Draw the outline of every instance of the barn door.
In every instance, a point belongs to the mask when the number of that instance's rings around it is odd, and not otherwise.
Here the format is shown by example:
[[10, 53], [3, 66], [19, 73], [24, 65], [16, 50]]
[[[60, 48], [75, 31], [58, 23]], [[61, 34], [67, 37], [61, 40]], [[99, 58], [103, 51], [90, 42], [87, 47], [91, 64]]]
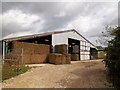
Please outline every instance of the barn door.
[[79, 61], [80, 59], [80, 41], [75, 39], [69, 38], [68, 39], [68, 53], [73, 54], [78, 54], [79, 56]]

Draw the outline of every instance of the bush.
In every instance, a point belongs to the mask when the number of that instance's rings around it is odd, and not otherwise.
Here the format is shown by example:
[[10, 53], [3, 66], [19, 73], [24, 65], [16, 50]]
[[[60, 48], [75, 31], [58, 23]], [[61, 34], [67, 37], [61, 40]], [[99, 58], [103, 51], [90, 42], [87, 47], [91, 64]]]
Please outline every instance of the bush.
[[107, 50], [106, 65], [108, 69], [108, 73], [110, 80], [112, 83], [114, 87], [119, 88], [120, 88], [120, 27], [116, 27], [118, 28], [114, 28], [112, 31], [112, 33], [109, 33], [115, 37], [110, 41], [109, 42], [108, 49]]

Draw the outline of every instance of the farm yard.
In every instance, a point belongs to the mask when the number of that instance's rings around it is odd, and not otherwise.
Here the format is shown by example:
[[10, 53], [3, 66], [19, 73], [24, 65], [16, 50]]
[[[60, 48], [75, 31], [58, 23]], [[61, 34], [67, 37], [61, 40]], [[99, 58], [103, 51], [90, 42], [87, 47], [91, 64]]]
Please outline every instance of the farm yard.
[[[5, 39], [2, 41], [3, 47], [3, 51], [2, 58], [4, 61], [2, 72], [3, 89], [4, 88], [72, 88], [70, 87], [77, 88], [87, 88], [91, 88], [99, 87], [97, 88], [105, 87], [109, 87], [106, 85], [108, 85], [105, 77], [105, 68], [101, 61], [102, 60], [95, 60], [98, 59], [98, 55], [96, 46], [94, 45], [88, 40], [78, 32], [74, 29], [70, 29], [72, 30], [60, 31], [50, 32], [46, 33], [38, 34], [31, 35]], [[32, 68], [27, 66], [27, 68], [26, 65], [32, 66]], [[64, 41], [63, 39], [64, 36]]]
[[[72, 30], [61, 31], [51, 32], [40, 34], [31, 35], [20, 37], [4, 39], [2, 42], [3, 46], [3, 52], [2, 57], [4, 61], [3, 67], [2, 70], [2, 82], [3, 88], [108, 88], [113, 86], [108, 83], [106, 76], [107, 78], [107, 72], [105, 66], [102, 61], [102, 59], [98, 59], [98, 50], [95, 45], [94, 45], [88, 40], [75, 30], [71, 29]], [[63, 39], [64, 36], [64, 41]]]
[[109, 88], [112, 86], [107, 82], [106, 75], [106, 70], [104, 64], [103, 65], [102, 60], [85, 60], [83, 61], [72, 61], [71, 64], [56, 65], [52, 64], [40, 64], [35, 67], [35, 63], [34, 66], [34, 67], [30, 69], [30, 70], [25, 73], [14, 77], [4, 81], [3, 84], [3, 88]]
[[77, 0], [78, 1], [70, 0], [71, 1], [66, 0], [62, 0], [62, 3], [54, 0], [53, 2], [18, 2], [12, 0], [8, 2], [7, 1], [1, 1], [0, 5], [1, 9], [0, 17], [2, 17], [0, 21], [2, 21], [1, 23], [0, 46], [0, 90], [3, 86], [2, 90], [7, 89], [36, 88], [40, 89], [45, 88], [50, 89], [48, 88], [54, 89], [52, 88], [58, 89], [58, 88], [66, 90], [70, 88], [72, 90], [73, 88], [82, 89], [104, 89], [111, 90], [111, 88], [116, 90], [120, 90], [120, 21], [119, 14], [120, 3], [116, 0], [111, 0], [100, 2], [99, 0], [95, 1], [94, 0], [90, 1], [88, 0], [83, 1]]

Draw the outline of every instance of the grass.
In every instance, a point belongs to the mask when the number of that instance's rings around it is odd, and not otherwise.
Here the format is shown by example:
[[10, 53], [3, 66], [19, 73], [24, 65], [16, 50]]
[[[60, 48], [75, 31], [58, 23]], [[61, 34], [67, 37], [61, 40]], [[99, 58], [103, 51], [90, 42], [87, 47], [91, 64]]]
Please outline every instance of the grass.
[[30, 69], [30, 67], [22, 65], [23, 66], [18, 67], [14, 66], [9, 67], [5, 66], [3, 66], [2, 71], [2, 81], [3, 81], [10, 78], [18, 75], [26, 72]]

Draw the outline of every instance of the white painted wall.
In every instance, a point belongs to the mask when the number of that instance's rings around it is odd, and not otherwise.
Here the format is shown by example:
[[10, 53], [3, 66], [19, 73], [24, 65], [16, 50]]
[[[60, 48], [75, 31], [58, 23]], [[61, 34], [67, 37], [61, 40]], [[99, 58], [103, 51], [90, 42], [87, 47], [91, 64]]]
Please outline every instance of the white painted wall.
[[74, 39], [86, 41], [86, 40], [81, 37], [80, 38], [80, 34], [79, 36], [76, 32], [74, 32], [70, 31], [72, 32], [67, 32], [63, 33], [55, 34], [52, 35], [52, 44], [53, 46], [59, 44], [68, 44], [68, 38], [73, 38]]
[[68, 36], [67, 35], [69, 34], [65, 33], [61, 33], [59, 34], [53, 34], [52, 37], [52, 44], [53, 46], [61, 44], [68, 44]]
[[2, 45], [3, 43], [3, 48], [2, 51], [3, 49], [3, 54], [2, 59], [5, 59], [5, 42], [3, 41]]
[[81, 61], [82, 60], [89, 60], [90, 58], [90, 52], [80, 52]]
[[81, 50], [88, 50], [85, 52], [80, 52], [81, 54], [81, 60], [89, 60], [90, 58], [90, 52], [87, 51], [90, 51], [90, 48], [91, 47], [95, 47], [89, 43], [87, 42], [89, 41], [87, 41], [75, 32], [70, 31], [72, 32], [67, 32], [63, 33], [55, 34], [52, 35], [52, 42], [53, 48], [55, 45], [64, 44], [68, 44], [68, 38], [70, 38], [78, 40], [83, 40], [79, 43], [82, 45], [85, 45], [90, 46], [90, 47], [81, 46], [80, 49]]

